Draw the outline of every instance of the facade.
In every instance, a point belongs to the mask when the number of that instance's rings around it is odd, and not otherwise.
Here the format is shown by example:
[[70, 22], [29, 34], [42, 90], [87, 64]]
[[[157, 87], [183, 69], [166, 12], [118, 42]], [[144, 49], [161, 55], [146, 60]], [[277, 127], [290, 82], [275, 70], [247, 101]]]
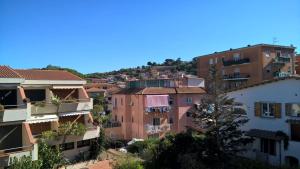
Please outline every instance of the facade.
[[[93, 108], [93, 101], [89, 97], [83, 86], [87, 82], [82, 79], [66, 71], [46, 70], [20, 70], [12, 69], [6, 66], [0, 66], [0, 104], [4, 106], [4, 110], [0, 112], [0, 123], [1, 127], [0, 132], [1, 139], [0, 154], [0, 163], [2, 167], [8, 166], [10, 157], [26, 155], [32, 154], [33, 160], [38, 158], [38, 146], [37, 142], [43, 132], [51, 130], [58, 131], [59, 126], [67, 122], [77, 122], [83, 124], [87, 130], [83, 136], [68, 136], [64, 143], [61, 137], [54, 140], [49, 140], [48, 144], [52, 146], [60, 147], [63, 151], [64, 156], [71, 161], [79, 154], [88, 155], [89, 146], [92, 140], [98, 137], [99, 133], [99, 127], [93, 125], [93, 119], [89, 111]], [[52, 102], [53, 97], [60, 97], [61, 103], [59, 106], [55, 106]]]
[[298, 55], [300, 54], [296, 55], [295, 60], [295, 66], [296, 74], [300, 74], [300, 64], [299, 66], [300, 62], [300, 55]]
[[[272, 79], [291, 75], [295, 73], [294, 57], [295, 53], [295, 47], [291, 46], [285, 46], [262, 44], [261, 44], [234, 49], [221, 52], [215, 52], [215, 53], [202, 56], [199, 56], [198, 63], [198, 77], [209, 77], [209, 70], [212, 65], [215, 65], [221, 78], [224, 80], [224, 89], [230, 89], [243, 86], [259, 83], [263, 81]], [[206, 82], [209, 83], [209, 82], [206, 78]]]
[[[106, 129], [106, 134], [113, 139], [119, 139], [130, 140], [133, 138], [142, 138], [142, 139], [154, 137], [159, 138], [163, 137], [166, 133], [171, 132], [178, 133], [186, 130], [186, 127], [190, 127], [192, 122], [189, 111], [196, 105], [200, 103], [202, 98], [207, 92], [197, 84], [193, 87], [181, 86], [174, 86], [175, 82], [169, 79], [168, 80], [156, 79], [158, 80], [140, 81], [129, 82], [126, 88], [119, 92], [113, 95], [112, 99], [113, 103], [112, 119], [110, 125]], [[165, 86], [163, 88], [159, 85]], [[145, 87], [146, 84], [149, 87]]]
[[[227, 93], [230, 98], [235, 98], [236, 102], [241, 103], [246, 111], [249, 122], [244, 125], [242, 129], [248, 132], [249, 135], [255, 138], [255, 141], [251, 144], [247, 146], [248, 151], [242, 155], [247, 157], [269, 163], [275, 165], [280, 165], [299, 166], [300, 154], [300, 94], [299, 90], [300, 82], [300, 77], [288, 77], [283, 79], [271, 80]], [[288, 146], [284, 144], [288, 140]]]

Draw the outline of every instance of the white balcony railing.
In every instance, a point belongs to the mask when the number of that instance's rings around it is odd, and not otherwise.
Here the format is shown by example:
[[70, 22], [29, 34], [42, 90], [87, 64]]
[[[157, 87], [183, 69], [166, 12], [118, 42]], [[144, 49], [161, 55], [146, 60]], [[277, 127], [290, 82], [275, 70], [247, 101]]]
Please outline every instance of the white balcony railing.
[[146, 133], [151, 134], [162, 132], [164, 132], [169, 131], [171, 127], [170, 128], [170, 124], [154, 125], [147, 124], [146, 126], [145, 124], [145, 129]]
[[[87, 111], [93, 109], [93, 103], [92, 99], [83, 99], [81, 100], [77, 100], [73, 102], [66, 101], [62, 101], [61, 105], [59, 106], [58, 113], [72, 112], [81, 111]], [[57, 106], [51, 103], [41, 103], [39, 104], [31, 104], [31, 113], [32, 115], [49, 114], [53, 114], [57, 113]]]
[[0, 122], [4, 122], [17, 121], [22, 121], [26, 120], [27, 116], [27, 107], [31, 107], [30, 106], [29, 104], [24, 104], [20, 105], [5, 105], [5, 106], [10, 108], [5, 108], [4, 111], [0, 111]]

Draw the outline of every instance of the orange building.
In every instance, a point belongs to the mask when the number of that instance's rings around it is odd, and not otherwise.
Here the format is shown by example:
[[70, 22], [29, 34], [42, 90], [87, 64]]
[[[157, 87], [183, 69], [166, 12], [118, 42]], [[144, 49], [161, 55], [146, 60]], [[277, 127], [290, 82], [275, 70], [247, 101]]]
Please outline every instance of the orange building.
[[300, 74], [300, 64], [299, 66], [300, 62], [300, 54], [298, 54], [297, 56], [296, 54], [295, 61], [295, 66], [296, 74]]
[[242, 85], [248, 85], [257, 83], [279, 77], [288, 76], [295, 73], [295, 66], [294, 61], [295, 47], [291, 46], [286, 46], [263, 44], [252, 45], [254, 46], [249, 45], [241, 48], [226, 50], [228, 51], [217, 52], [203, 56], [199, 56], [198, 63], [198, 76], [205, 78], [209, 76], [209, 69], [212, 65], [216, 65], [216, 67], [224, 81], [224, 88], [228, 89], [238, 87]]
[[[193, 86], [185, 87], [181, 86], [181, 87], [176, 86], [170, 79], [158, 79], [149, 81], [152, 84], [151, 87], [128, 87], [113, 95], [112, 99], [113, 103], [112, 119], [110, 126], [107, 126], [106, 133], [108, 136], [114, 139], [122, 139], [129, 140], [133, 138], [150, 138], [152, 137], [159, 138], [163, 137], [166, 133], [171, 132], [177, 133], [180, 132], [185, 131], [187, 126], [193, 127], [192, 121], [190, 116], [191, 114], [189, 111], [195, 107], [195, 105], [200, 104], [202, 98], [206, 93], [204, 89], [200, 87], [191, 87]], [[155, 87], [155, 84], [166, 86], [166, 84], [172, 84], [167, 87]], [[143, 83], [143, 85], [148, 82], [142, 81], [136, 81], [130, 83]], [[130, 84], [127, 86], [136, 86], [134, 85]]]

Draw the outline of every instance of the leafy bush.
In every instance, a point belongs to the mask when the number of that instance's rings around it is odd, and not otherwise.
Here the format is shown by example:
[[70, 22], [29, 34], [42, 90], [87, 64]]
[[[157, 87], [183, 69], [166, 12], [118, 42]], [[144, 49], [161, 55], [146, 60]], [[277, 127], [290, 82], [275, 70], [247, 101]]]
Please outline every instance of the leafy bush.
[[13, 169], [40, 169], [42, 165], [41, 161], [37, 160], [36, 161], [32, 161], [32, 157], [30, 156], [23, 156], [18, 159], [17, 157], [12, 158], [10, 162], [10, 167], [8, 168]]
[[118, 161], [116, 165], [115, 164], [114, 169], [144, 169], [143, 164], [142, 166], [142, 162], [132, 159], [127, 158], [125, 159], [124, 159], [120, 161]]

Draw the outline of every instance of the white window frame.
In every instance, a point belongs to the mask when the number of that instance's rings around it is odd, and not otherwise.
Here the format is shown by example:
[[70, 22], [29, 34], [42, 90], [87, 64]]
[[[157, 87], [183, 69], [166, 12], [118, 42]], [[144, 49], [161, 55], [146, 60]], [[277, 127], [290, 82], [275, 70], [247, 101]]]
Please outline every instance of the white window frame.
[[233, 60], [237, 61], [241, 59], [240, 54], [241, 53], [234, 53], [233, 56]]
[[[262, 117], [275, 118], [275, 104], [274, 102], [261, 102], [261, 113]], [[267, 105], [267, 111], [264, 111], [264, 105]], [[273, 112], [271, 112], [271, 105], [272, 105], [274, 106], [273, 108]]]
[[214, 60], [212, 59], [214, 58], [210, 58], [209, 60], [209, 64], [212, 65]]

